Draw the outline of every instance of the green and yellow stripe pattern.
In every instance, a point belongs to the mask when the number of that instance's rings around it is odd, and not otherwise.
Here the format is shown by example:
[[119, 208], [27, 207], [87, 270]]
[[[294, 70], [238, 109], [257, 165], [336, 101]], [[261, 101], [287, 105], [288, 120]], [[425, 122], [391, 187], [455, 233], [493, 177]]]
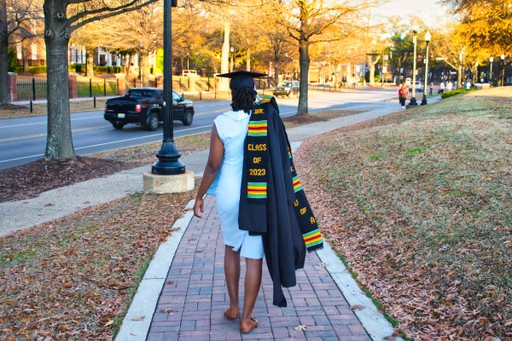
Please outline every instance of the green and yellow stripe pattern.
[[248, 125], [248, 136], [254, 137], [258, 137], [267, 136], [267, 122], [266, 120], [262, 120], [260, 121], [250, 121]]
[[248, 198], [259, 199], [267, 198], [267, 183], [265, 182], [248, 182]]
[[308, 233], [303, 234], [303, 238], [306, 246], [308, 249], [316, 245], [322, 244], [324, 242], [323, 241], [319, 228]]

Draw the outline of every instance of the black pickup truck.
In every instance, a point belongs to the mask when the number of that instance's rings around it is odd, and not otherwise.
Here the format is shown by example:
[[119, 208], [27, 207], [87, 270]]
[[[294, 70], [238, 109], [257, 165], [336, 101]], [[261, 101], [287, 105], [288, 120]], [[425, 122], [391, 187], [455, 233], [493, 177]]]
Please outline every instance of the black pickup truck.
[[[108, 99], [105, 105], [104, 118], [112, 124], [115, 129], [122, 129], [126, 124], [132, 123], [141, 125], [152, 132], [158, 128], [160, 122], [164, 121], [163, 98], [163, 89], [159, 88], [131, 88], [124, 96]], [[184, 125], [188, 125], [192, 124], [194, 113], [194, 109], [192, 101], [186, 100], [173, 90], [172, 96], [173, 108], [173, 120], [180, 120]]]

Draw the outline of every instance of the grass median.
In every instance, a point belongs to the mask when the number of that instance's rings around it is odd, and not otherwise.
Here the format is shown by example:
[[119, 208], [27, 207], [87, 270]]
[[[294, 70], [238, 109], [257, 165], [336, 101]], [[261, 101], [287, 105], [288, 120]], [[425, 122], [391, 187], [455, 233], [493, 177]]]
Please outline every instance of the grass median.
[[511, 88], [505, 88], [472, 93], [443, 100], [438, 104], [415, 108], [384, 118], [348, 127], [307, 141], [296, 156], [300, 169], [308, 174], [303, 181], [324, 233], [337, 251], [341, 254], [358, 281], [396, 322], [397, 328], [413, 339], [450, 339], [473, 340], [494, 337], [505, 339], [512, 337], [512, 136]]

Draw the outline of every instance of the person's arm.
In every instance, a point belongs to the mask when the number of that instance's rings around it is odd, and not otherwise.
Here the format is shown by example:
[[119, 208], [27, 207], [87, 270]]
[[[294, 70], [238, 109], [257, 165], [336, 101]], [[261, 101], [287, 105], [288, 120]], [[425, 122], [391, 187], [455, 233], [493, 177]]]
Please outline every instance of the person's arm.
[[194, 207], [194, 212], [195, 216], [202, 218], [202, 214], [204, 210], [204, 197], [208, 189], [216, 177], [221, 166], [224, 151], [224, 147], [222, 142], [218, 134], [215, 124], [214, 124], [212, 129], [210, 143], [210, 147], [209, 156], [196, 197]]

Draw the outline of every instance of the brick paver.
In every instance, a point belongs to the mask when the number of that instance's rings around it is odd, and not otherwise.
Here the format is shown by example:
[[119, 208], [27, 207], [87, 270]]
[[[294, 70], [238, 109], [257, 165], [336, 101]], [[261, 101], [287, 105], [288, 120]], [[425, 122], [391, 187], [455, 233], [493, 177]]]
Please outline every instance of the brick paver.
[[[228, 306], [229, 301], [225, 284], [223, 268], [224, 245], [215, 206], [215, 198], [207, 197], [205, 201], [205, 213], [203, 219], [192, 218], [180, 244], [170, 269], [155, 312], [147, 338], [148, 341], [197, 340], [372, 340], [350, 308], [338, 287], [322, 264], [316, 253], [308, 253], [304, 270], [297, 270], [297, 286], [284, 290], [289, 306], [281, 309], [272, 305], [272, 282], [264, 263], [262, 287], [258, 296], [253, 314], [259, 321], [259, 326], [249, 334], [240, 334], [238, 320], [228, 320], [223, 317], [223, 312]], [[242, 271], [240, 295], [243, 300], [243, 283], [245, 263], [242, 259]]]

